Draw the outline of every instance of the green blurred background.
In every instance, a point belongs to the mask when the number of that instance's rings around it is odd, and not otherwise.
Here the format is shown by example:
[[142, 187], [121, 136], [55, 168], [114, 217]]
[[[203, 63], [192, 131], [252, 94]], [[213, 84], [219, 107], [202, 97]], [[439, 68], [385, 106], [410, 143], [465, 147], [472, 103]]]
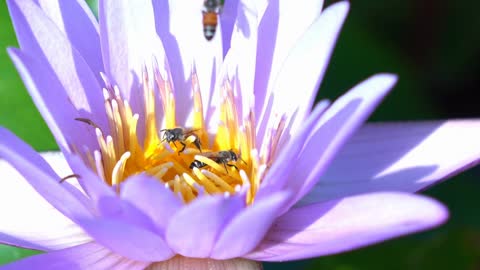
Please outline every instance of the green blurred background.
[[[339, 40], [328, 71], [318, 97], [333, 99], [358, 82], [375, 73], [388, 72], [399, 74], [400, 80], [396, 88], [374, 114], [369, 121], [411, 120], [449, 118], [468, 118], [480, 116], [479, 90], [480, 52], [480, 18], [477, 14], [480, 7], [479, 1], [416, 0], [364, 0], [351, 3], [351, 10]], [[328, 269], [343, 270], [402, 269], [480, 269], [480, 185], [480, 173], [477, 167], [429, 190], [427, 194], [445, 203], [451, 211], [451, 218], [447, 224], [438, 229], [394, 240], [381, 244], [343, 254], [296, 262], [276, 264], [265, 264], [265, 269]], [[9, 46], [17, 46], [5, 2], [1, 1], [0, 9], [0, 125], [10, 129], [40, 151], [57, 149], [56, 144], [27, 93], [5, 50]], [[0, 265], [35, 253], [34, 252], [0, 245]]]

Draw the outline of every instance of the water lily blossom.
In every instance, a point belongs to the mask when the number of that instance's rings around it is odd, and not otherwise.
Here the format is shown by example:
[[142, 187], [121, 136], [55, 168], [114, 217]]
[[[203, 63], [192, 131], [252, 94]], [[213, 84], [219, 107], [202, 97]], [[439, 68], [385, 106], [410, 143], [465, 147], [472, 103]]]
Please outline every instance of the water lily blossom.
[[3, 176], [0, 185], [0, 242], [46, 252], [7, 265], [4, 269], [182, 269], [186, 267], [193, 269], [260, 269], [260, 261], [288, 261], [339, 253], [436, 226], [444, 222], [449, 214], [444, 206], [432, 199], [414, 193], [474, 164], [480, 159], [480, 122], [475, 120], [364, 124], [369, 115], [394, 86], [397, 79], [393, 74], [377, 74], [363, 81], [333, 102], [322, 101], [314, 106], [314, 100], [338, 35], [349, 8], [348, 2], [339, 2], [324, 9], [322, 1], [226, 1], [215, 36], [211, 41], [205, 39], [201, 22], [202, 1], [155, 1], [99, 0], [98, 22], [83, 1], [7, 0], [20, 48], [9, 48], [8, 52], [34, 101], [63, 152], [40, 155], [5, 128], [0, 128], [0, 170]]

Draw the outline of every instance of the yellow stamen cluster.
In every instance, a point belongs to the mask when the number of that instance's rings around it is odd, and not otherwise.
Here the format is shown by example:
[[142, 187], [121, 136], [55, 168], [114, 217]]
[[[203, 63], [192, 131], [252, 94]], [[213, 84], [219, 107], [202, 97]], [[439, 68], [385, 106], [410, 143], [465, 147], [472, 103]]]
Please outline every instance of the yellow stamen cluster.
[[[112, 86], [107, 82], [104, 91], [105, 108], [108, 116], [109, 134], [94, 125], [92, 120], [91, 125], [95, 127], [99, 149], [92, 153], [88, 153], [86, 158], [91, 166], [104, 181], [119, 191], [122, 183], [130, 176], [144, 172], [154, 177], [179, 196], [187, 203], [193, 200], [200, 194], [232, 194], [245, 191], [246, 203], [251, 204], [260, 185], [260, 181], [268, 167], [272, 149], [268, 146], [261, 158], [256, 150], [254, 112], [250, 111], [245, 119], [239, 119], [233, 90], [229, 81], [224, 82], [221, 90], [222, 100], [219, 106], [219, 124], [216, 135], [209, 135], [204, 120], [202, 100], [198, 78], [194, 71], [191, 76], [193, 101], [193, 125], [189, 127], [178, 126], [176, 119], [176, 102], [170, 78], [163, 77], [155, 66], [153, 71], [149, 73], [145, 67], [142, 80], [144, 99], [144, 119], [133, 112], [127, 100], [123, 99], [118, 88]], [[169, 141], [165, 139], [165, 132], [179, 127], [183, 129], [186, 138]], [[237, 154], [238, 159], [223, 161], [215, 157], [218, 152], [230, 150]], [[157, 101], [155, 91], [159, 93], [163, 115], [156, 110]], [[144, 127], [144, 140], [142, 146], [137, 131], [140, 126]], [[196, 149], [195, 140], [200, 141], [201, 149]], [[196, 160], [203, 166], [190, 166]], [[138, 125], [139, 121], [143, 121], [144, 125]], [[183, 143], [186, 147], [182, 152]], [[279, 138], [274, 138], [275, 144]], [[153, 76], [154, 80], [149, 79]]]

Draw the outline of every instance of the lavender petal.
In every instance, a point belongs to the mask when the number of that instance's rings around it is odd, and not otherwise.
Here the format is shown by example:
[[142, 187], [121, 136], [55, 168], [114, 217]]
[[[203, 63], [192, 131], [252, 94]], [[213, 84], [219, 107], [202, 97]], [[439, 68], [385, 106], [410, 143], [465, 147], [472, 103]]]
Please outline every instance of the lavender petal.
[[[61, 85], [51, 72], [42, 68], [42, 64], [18, 49], [9, 48], [8, 52], [20, 74], [36, 105], [50, 129], [61, 149], [69, 151], [70, 149], [68, 142], [76, 141], [80, 144], [87, 145], [94, 145], [94, 132], [84, 125], [82, 125], [73, 119], [80, 116], [74, 107], [69, 103], [69, 99]], [[50, 91], [43, 91], [48, 87]], [[78, 130], [84, 130], [84, 132], [78, 132]]]
[[[104, 64], [106, 73], [113, 83], [117, 85], [123, 98], [128, 100], [133, 112], [138, 113], [143, 119], [144, 109], [143, 105], [144, 99], [144, 91], [141, 85], [142, 81], [142, 71], [145, 66], [150, 67], [155, 58], [161, 67], [166, 62], [166, 57], [162, 42], [156, 32], [153, 6], [152, 1], [141, 0], [137, 1], [117, 0], [101, 0], [99, 3], [99, 13], [100, 39]], [[143, 121], [139, 121], [139, 125], [138, 130], [142, 130]]]
[[240, 257], [254, 249], [262, 239], [278, 215], [279, 211], [291, 194], [286, 192], [278, 192], [267, 197], [257, 202], [240, 213], [232, 219], [218, 239], [212, 251], [211, 258], [222, 260]]
[[[2, 174], [3, 181], [0, 181], [0, 213], [2, 213], [2, 222], [0, 222], [0, 242], [6, 244], [27, 248], [47, 251], [65, 248], [91, 241], [91, 238], [86, 235], [80, 228], [51, 205], [32, 188], [19, 173], [4, 160], [0, 160], [0, 170]], [[10, 206], [14, 203], [15, 207]]]
[[220, 29], [222, 33], [222, 47], [223, 51], [222, 54], [224, 58], [231, 46], [231, 41], [233, 29], [237, 16], [237, 12], [239, 8], [240, 0], [232, 0], [224, 3], [224, 6], [222, 12], [223, 15], [220, 18]]
[[101, 197], [112, 197], [116, 195], [110, 186], [109, 186], [97, 175], [89, 168], [85, 165], [84, 161], [77, 156], [73, 154], [68, 154], [67, 152], [66, 156], [73, 171], [78, 175], [77, 180], [81, 187], [92, 200], [95, 205]]
[[157, 180], [148, 176], [140, 175], [135, 177], [135, 179], [131, 179], [124, 184], [121, 190], [121, 197], [135, 206], [149, 216], [159, 230], [164, 231], [173, 216], [180, 208], [184, 204], [174, 194], [171, 190], [160, 184]]
[[93, 217], [92, 213], [88, 207], [80, 199], [80, 194], [72, 192], [79, 191], [67, 183], [60, 183], [60, 179], [49, 165], [29, 146], [23, 142], [6, 129], [0, 128], [0, 136], [2, 139], [0, 142], [0, 158], [4, 159], [12, 165], [28, 181], [31, 186], [53, 206], [61, 212], [67, 217], [75, 221], [79, 219], [88, 219]]
[[279, 153], [275, 156], [275, 161], [263, 180], [261, 185], [262, 185], [257, 196], [261, 197], [265, 194], [269, 194], [273, 190], [279, 190], [285, 187], [286, 181], [293, 170], [291, 166], [284, 166], [284, 164], [289, 164], [298, 157], [307, 138], [313, 128], [320, 120], [322, 116], [329, 106], [330, 105], [328, 101], [321, 101], [316, 106], [305, 122], [303, 127], [298, 131], [287, 145], [281, 149], [279, 149]]
[[351, 197], [292, 209], [276, 221], [267, 235], [255, 251], [243, 257], [254, 260], [267, 261], [281, 261], [296, 260], [339, 253], [380, 242], [396, 237], [438, 226], [445, 221], [448, 216], [447, 209], [438, 202], [423, 196], [400, 193], [374, 193]]
[[260, 8], [257, 4], [263, 1], [245, 1], [239, 4], [237, 18], [233, 27], [232, 42], [234, 46], [230, 48], [223, 62], [220, 72], [218, 76], [216, 88], [212, 93], [212, 97], [209, 104], [210, 109], [206, 121], [210, 123], [210, 127], [215, 128], [219, 123], [219, 116], [221, 113], [221, 108], [217, 105], [222, 103], [224, 98], [224, 89], [227, 82], [231, 83], [226, 87], [230, 87], [234, 94], [234, 104], [236, 108], [238, 119], [242, 120], [247, 118], [255, 103], [255, 97], [253, 94], [253, 90], [255, 78], [255, 60], [257, 56], [257, 30], [256, 25], [258, 24]]
[[45, 13], [49, 17], [68, 39], [74, 48], [75, 47], [87, 63], [99, 82], [103, 82], [100, 76], [100, 72], [103, 71], [103, 65], [101, 53], [98, 22], [86, 2], [81, 0], [67, 1], [35, 0], [35, 1]]
[[124, 223], [141, 228], [148, 231], [155, 233], [159, 235], [163, 235], [163, 233], [156, 228], [153, 222], [150, 217], [129, 202], [115, 196], [116, 197], [103, 197], [98, 201], [97, 208], [99, 214], [102, 218], [109, 219]]
[[318, 202], [358, 194], [379, 191], [393, 191], [416, 192], [424, 189], [466, 169], [477, 164], [480, 159], [480, 120], [448, 120], [446, 121], [436, 121], [366, 124], [349, 140], [333, 161], [311, 192], [302, 199], [302, 203]]
[[92, 269], [101, 270], [141, 270], [149, 265], [145, 262], [133, 261], [120, 256], [93, 242], [66, 249], [33, 256], [2, 266], [3, 270], [37, 269], [61, 270], [68, 269], [82, 270], [83, 269], [88, 270]]
[[[274, 80], [274, 83], [269, 90], [272, 91], [273, 99], [272, 109], [270, 113], [266, 112], [264, 122], [269, 126], [274, 120], [271, 113], [283, 113], [286, 117], [286, 122], [287, 130], [282, 136], [282, 140], [285, 141], [293, 135], [303, 124], [310, 111], [319, 87], [329, 63], [336, 41], [347, 15], [349, 8], [349, 3], [345, 1], [334, 4], [325, 9], [319, 17], [296, 42], [295, 46], [291, 50], [284, 52], [285, 56], [285, 60], [281, 62], [281, 67], [278, 67], [278, 71], [271, 75]], [[298, 89], [298, 91], [292, 91], [292, 89]]]
[[[68, 106], [60, 103], [66, 102], [73, 105], [80, 115], [78, 117], [90, 118], [95, 117], [95, 123], [104, 130], [108, 130], [106, 114], [104, 108], [104, 101], [101, 95], [101, 88], [94, 74], [80, 53], [73, 46], [68, 39], [49, 17], [36, 4], [29, 0], [25, 1], [8, 0], [7, 2], [17, 36], [22, 51], [36, 60], [44, 71], [53, 75], [54, 78], [47, 78], [62, 87], [50, 88], [50, 85], [45, 82], [37, 85], [38, 90], [44, 95], [51, 95], [51, 100], [46, 101], [50, 106], [57, 105]], [[35, 100], [36, 97], [34, 89], [29, 89]], [[76, 122], [72, 119], [64, 119], [63, 122], [71, 121]], [[58, 93], [61, 98], [54, 98]], [[65, 93], [69, 99], [64, 99]], [[52, 91], [59, 91], [53, 95]], [[36, 75], [29, 75], [33, 77]]]
[[217, 29], [215, 37], [209, 41], [206, 40], [203, 33], [202, 16], [202, 9], [203, 1], [156, 1], [153, 6], [155, 13], [155, 21], [157, 32], [163, 42], [170, 65], [170, 69], [175, 91], [176, 100], [181, 100], [185, 105], [178, 108], [176, 117], [179, 123], [186, 126], [192, 126], [192, 119], [187, 117], [190, 115], [193, 104], [192, 96], [190, 91], [183, 91], [183, 89], [191, 89], [192, 86], [191, 77], [194, 67], [197, 74], [202, 97], [202, 101], [205, 115], [211, 102], [212, 96], [217, 78], [222, 62], [222, 46], [221, 31]]
[[[332, 105], [325, 113], [317, 124], [312, 130], [305, 144], [296, 166], [293, 169], [287, 181], [287, 188], [294, 191], [296, 195], [291, 201], [290, 206], [304, 196], [315, 184], [318, 180], [320, 175], [324, 172], [335, 155], [344, 144], [363, 123], [383, 98], [391, 89], [396, 81], [396, 76], [389, 74], [380, 74], [371, 77], [355, 87], [346, 94], [338, 99]], [[302, 178], [302, 182], [297, 180]]]
[[222, 196], [210, 196], [198, 198], [194, 201], [183, 208], [172, 218], [166, 232], [166, 238], [170, 246], [175, 252], [187, 257], [205, 258], [209, 256], [217, 238], [226, 225], [244, 206], [244, 197], [236, 196], [226, 198]]
[[125, 222], [125, 220], [119, 220], [118, 217], [99, 217], [94, 220], [88, 219], [78, 221], [89, 236], [90, 235], [96, 242], [114, 252], [129, 259], [138, 261], [147, 262], [162, 261], [170, 258], [175, 255], [168, 246], [163, 238], [157, 233], [136, 225]]
[[[307, 22], [315, 19], [315, 10], [307, 12], [307, 19], [298, 27], [308, 28], [301, 36], [297, 33], [293, 34], [295, 29], [290, 30], [290, 37], [277, 37], [281, 40], [294, 37], [295, 44], [291, 41], [286, 43], [285, 47], [280, 47], [279, 52], [275, 51], [273, 63], [271, 69], [260, 67], [256, 70], [269, 72], [259, 77], [269, 76], [271, 84], [267, 85], [255, 85], [256, 108], [255, 113], [259, 127], [257, 138], [259, 142], [263, 143], [265, 130], [274, 120], [274, 115], [279, 114], [286, 116], [288, 131], [283, 134], [284, 141], [292, 135], [303, 123], [311, 108], [321, 81], [328, 65], [337, 38], [349, 9], [349, 2], [338, 2], [326, 8], [311, 25]], [[286, 17], [284, 24], [292, 20]], [[317, 0], [312, 5], [321, 5]]]

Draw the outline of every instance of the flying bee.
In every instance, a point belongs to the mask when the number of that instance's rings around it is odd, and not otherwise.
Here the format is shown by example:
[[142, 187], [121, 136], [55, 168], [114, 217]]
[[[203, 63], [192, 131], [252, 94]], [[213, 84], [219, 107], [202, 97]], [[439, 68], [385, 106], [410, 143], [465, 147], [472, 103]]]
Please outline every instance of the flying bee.
[[194, 139], [193, 143], [200, 152], [202, 152], [201, 147], [200, 140], [198, 136], [195, 132], [197, 130], [192, 130], [180, 128], [176, 127], [178, 128], [168, 129], [164, 129], [160, 130], [160, 132], [164, 132], [162, 138], [161, 142], [165, 141], [169, 143], [173, 142], [176, 147], [178, 148], [176, 144], [177, 140], [182, 146], [182, 149], [177, 153], [180, 153], [184, 151], [186, 147], [186, 145], [185, 141], [186, 141], [188, 137], [192, 136], [195, 138]]
[[[226, 172], [228, 173], [227, 166], [232, 167], [233, 167], [238, 170], [237, 166], [233, 164], [229, 164], [229, 162], [235, 162], [239, 159], [240, 159], [238, 155], [233, 151], [229, 150], [227, 151], [210, 152], [202, 153], [201, 155], [210, 159], [219, 164], [223, 164], [224, 167]], [[195, 159], [190, 165], [190, 169], [197, 168], [201, 168], [207, 166], [207, 164], [198, 160]]]
[[222, 8], [222, 0], [204, 0], [203, 8], [202, 13], [203, 17], [202, 19], [204, 36], [208, 41], [212, 40], [215, 34], [218, 22], [218, 17], [221, 12]]

